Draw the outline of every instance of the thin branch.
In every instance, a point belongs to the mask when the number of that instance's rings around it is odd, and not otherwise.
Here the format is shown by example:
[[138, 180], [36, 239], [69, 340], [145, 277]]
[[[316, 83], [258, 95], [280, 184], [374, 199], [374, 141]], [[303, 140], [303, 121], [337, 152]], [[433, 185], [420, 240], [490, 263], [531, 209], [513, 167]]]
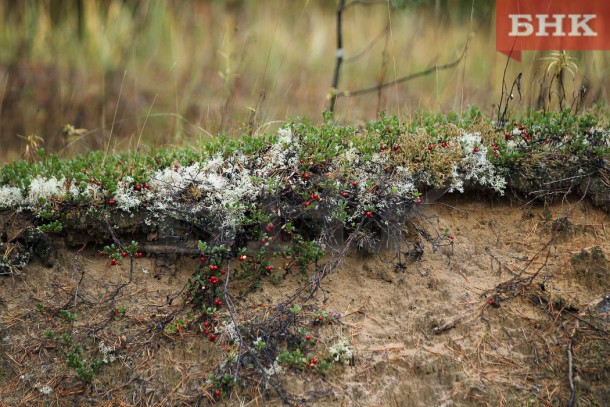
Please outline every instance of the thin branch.
[[239, 343], [238, 358], [235, 364], [234, 381], [236, 382], [238, 379], [240, 364], [241, 364], [239, 358], [241, 356], [243, 345], [243, 339], [240, 331], [239, 326], [235, 317], [235, 312], [234, 307], [229, 291], [229, 284], [231, 275], [230, 258], [227, 262], [227, 266], [226, 277], [223, 292], [226, 304], [234, 327], [239, 339]]
[[344, 58], [343, 63], [345, 64], [349, 63], [354, 62], [365, 55], [380, 39], [384, 37], [388, 31], [390, 26], [389, 23], [378, 35], [369, 42], [370, 43], [358, 53], [348, 58]]
[[376, 92], [382, 89], [399, 84], [421, 77], [425, 76], [438, 71], [447, 70], [453, 68], [459, 64], [466, 54], [470, 39], [468, 39], [460, 56], [455, 60], [450, 63], [443, 65], [435, 65], [428, 69], [405, 76], [391, 81], [380, 84], [375, 86], [354, 91], [338, 91], [333, 95], [337, 97], [352, 97], [374, 92]]
[[[82, 245], [82, 247], [75, 253], [74, 257], [73, 268], [73, 277], [74, 279], [78, 270], [76, 269], [80, 269], [78, 261], [79, 261], [79, 254], [85, 249], [86, 245], [86, 243]], [[85, 270], [80, 270], [80, 274], [81, 274], [80, 278], [75, 288], [74, 299], [74, 306], [76, 307], [77, 303], [78, 293], [80, 285], [82, 282], [85, 274]]]
[[568, 374], [570, 389], [570, 397], [567, 406], [572, 407], [575, 405], [576, 398], [576, 394], [574, 385], [573, 372], [573, 349], [572, 351], [573, 343], [573, 338], [570, 336], [567, 348], [568, 356]]
[[340, 70], [343, 59], [344, 51], [343, 47], [342, 34], [342, 13], [345, 6], [345, 0], [341, 0], [339, 6], [337, 10], [336, 25], [337, 46], [336, 51], [336, 62], [331, 88], [329, 112], [334, 112], [337, 96], [337, 92], [336, 90], [338, 86]]

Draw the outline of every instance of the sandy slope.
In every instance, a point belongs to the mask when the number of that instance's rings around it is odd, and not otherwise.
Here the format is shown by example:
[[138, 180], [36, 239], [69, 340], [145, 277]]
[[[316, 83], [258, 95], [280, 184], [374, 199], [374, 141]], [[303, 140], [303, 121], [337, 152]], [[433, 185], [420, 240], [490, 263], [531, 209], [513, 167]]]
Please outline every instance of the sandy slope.
[[[326, 280], [315, 304], [341, 318], [324, 327], [311, 327], [320, 350], [345, 337], [354, 351], [353, 365], [332, 367], [324, 377], [306, 371], [283, 374], [284, 387], [304, 405], [354, 405], [441, 406], [460, 405], [566, 405], [570, 396], [570, 375], [575, 387], [579, 405], [609, 405], [610, 396], [607, 386], [610, 374], [610, 349], [607, 310], [597, 305], [610, 293], [609, 236], [610, 216], [573, 197], [552, 205], [529, 207], [503, 200], [492, 204], [476, 197], [445, 196], [440, 203], [425, 207], [428, 219], [436, 229], [455, 235], [454, 244], [434, 252], [427, 246], [420, 260], [410, 260], [405, 270], [396, 269], [397, 259], [392, 251], [365, 255], [351, 252], [341, 266]], [[167, 301], [182, 288], [197, 263], [192, 258], [143, 258], [136, 263], [132, 281], [112, 297], [120, 283], [129, 280], [129, 266], [110, 267], [91, 244], [81, 251], [58, 242], [59, 256], [52, 270], [34, 262], [21, 275], [0, 278], [0, 405], [173, 405], [209, 404], [209, 397], [198, 397], [210, 388], [205, 382], [228, 345], [223, 338], [214, 343], [189, 331], [180, 336], [167, 336], [153, 329], [179, 307], [180, 300]], [[65, 364], [65, 343], [45, 336], [48, 331], [70, 333], [73, 342], [92, 347], [102, 341], [115, 347], [116, 361], [102, 367], [88, 386], [80, 384]], [[265, 282], [262, 288], [238, 301], [238, 309], [264, 312], [294, 291], [303, 279], [299, 276], [290, 276], [279, 284]], [[72, 323], [56, 316], [59, 310], [68, 308], [78, 316]], [[226, 404], [239, 406], [239, 397], [256, 395], [240, 389]], [[571, 336], [573, 368], [569, 371], [568, 344]], [[40, 392], [45, 384], [53, 389], [48, 396]], [[125, 315], [112, 313], [118, 307], [126, 307]], [[267, 405], [281, 404], [277, 397], [272, 397]], [[251, 405], [262, 405], [259, 397]], [[568, 214], [567, 222], [556, 223]]]

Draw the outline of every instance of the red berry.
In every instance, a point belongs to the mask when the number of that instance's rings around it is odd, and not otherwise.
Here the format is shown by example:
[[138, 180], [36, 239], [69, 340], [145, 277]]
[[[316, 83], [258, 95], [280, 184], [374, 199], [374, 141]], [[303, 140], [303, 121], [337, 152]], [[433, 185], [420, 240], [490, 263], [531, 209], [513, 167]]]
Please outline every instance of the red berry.
[[305, 179], [309, 179], [310, 178], [309, 174], [305, 173], [304, 175], [303, 173], [303, 178]]
[[515, 127], [519, 126], [520, 125], [516, 122], [513, 123]]
[[524, 125], [520, 125], [518, 129], [522, 131], [525, 130], [525, 126]]
[[309, 364], [310, 368], [315, 368], [315, 363], [311, 362], [313, 363], [310, 363], [310, 366]]
[[205, 330], [204, 333], [207, 337], [209, 334], [209, 330]]
[[204, 257], [200, 257], [200, 261], [203, 262], [207, 261], [206, 260], [206, 258]]
[[474, 153], [478, 153], [479, 151], [478, 147], [474, 147], [473, 151]]
[[422, 203], [423, 202], [421, 198], [419, 196], [416, 201], [416, 203]]
[[215, 393], [216, 397], [220, 397], [221, 396], [221, 392], [220, 390], [216, 390]]
[[118, 264], [118, 261], [116, 259], [112, 259], [111, 261], [111, 265], [113, 265], [113, 266]]
[[494, 301], [490, 299], [488, 302], [489, 305], [493, 305], [494, 303]]
[[216, 265], [210, 265], [209, 268], [210, 271], [214, 271], [218, 270], [218, 266]]
[[239, 261], [243, 261], [246, 260], [246, 256], [245, 255], [242, 255], [239, 257]]
[[96, 184], [97, 186], [101, 186], [103, 184], [99, 181], [97, 181]]
[[124, 250], [121, 254], [122, 257], [126, 257], [128, 255], [126, 251], [125, 253]]
[[305, 339], [308, 341], [311, 340], [311, 336], [310, 335], [306, 335]]
[[383, 145], [379, 148], [383, 151], [384, 151], [388, 148], [384, 145]]
[[135, 185], [134, 189], [137, 191], [140, 191], [141, 190], [141, 186], [139, 185]]
[[139, 258], [143, 256], [142, 252], [138, 252], [136, 255], [137, 258]]
[[108, 202], [108, 204], [112, 206], [116, 204], [116, 200], [114, 199], [109, 199]]
[[268, 241], [264, 238], [261, 238], [260, 242], [264, 244]]
[[367, 217], [372, 218], [373, 216], [373, 214], [369, 211], [368, 210], [365, 214]]
[[496, 153], [495, 152], [494, 157], [498, 158], [496, 157], [499, 157], [499, 155], [500, 154]]
[[305, 204], [306, 207], [309, 207], [311, 203], [309, 202], [311, 201], [306, 201]]
[[210, 334], [209, 339], [210, 341], [214, 341], [216, 337], [215, 336], [214, 334]]
[[342, 197], [347, 198], [349, 197], [349, 194], [347, 192], [343, 192], [341, 195]]
[[452, 240], [456, 237], [454, 235], [450, 235], [449, 238], [450, 239]]
[[445, 148], [447, 147], [447, 143], [446, 142], [442, 142], [441, 145], [444, 149]]
[[393, 147], [394, 151], [398, 151], [399, 149], [399, 145], [394, 145]]
[[545, 141], [545, 143], [548, 143], [546, 144], [550, 143], [551, 140], [548, 138], [546, 138]]
[[214, 313], [212, 316], [213, 318], [217, 318], [218, 316], [218, 314]]
[[209, 326], [209, 322], [207, 321], [205, 321], [203, 325], [205, 326], [203, 327], [208, 327]]
[[318, 318], [318, 320], [321, 320], [319, 321], [323, 320], [323, 316], [321, 315], [319, 315]]
[[508, 133], [505, 134], [505, 139], [508, 140], [510, 139], [511, 135]]
[[353, 181], [352, 184], [354, 187], [358, 186], [359, 182], [358, 184], [358, 181]]
[[149, 189], [149, 185], [150, 184], [146, 183], [144, 184], [144, 188]]
[[270, 272], [272, 271], [273, 267], [270, 265], [266, 267], [266, 270]]
[[426, 148], [431, 151], [434, 147], [431, 145], [430, 145]]

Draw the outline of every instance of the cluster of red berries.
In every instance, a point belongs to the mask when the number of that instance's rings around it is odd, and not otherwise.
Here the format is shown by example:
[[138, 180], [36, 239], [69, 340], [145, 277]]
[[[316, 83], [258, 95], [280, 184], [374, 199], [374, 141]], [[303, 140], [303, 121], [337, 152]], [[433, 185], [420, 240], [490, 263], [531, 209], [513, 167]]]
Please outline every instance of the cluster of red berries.
[[218, 284], [220, 280], [215, 276], [210, 276], [208, 280], [211, 284]]
[[[115, 258], [111, 258], [110, 263], [110, 265], [115, 266], [119, 264], [119, 260]], [[133, 255], [134, 258], [140, 258], [144, 255], [143, 254], [142, 252], [138, 252]], [[121, 257], [125, 258], [130, 254], [124, 251], [122, 252], [121, 253]], [[99, 254], [101, 257], [105, 257], [108, 255], [105, 253], [100, 251]]]
[[[380, 148], [381, 151], [384, 151], [388, 149], [389, 148], [385, 145], [381, 145]], [[398, 151], [400, 147], [398, 147], [400, 146], [396, 144], [391, 148], [395, 151]]]
[[221, 304], [223, 304], [221, 300], [217, 299], [214, 299], [214, 304], [219, 307], [223, 305]]
[[310, 199], [315, 200], [320, 200], [320, 198], [319, 194], [315, 193], [313, 193], [309, 195]]
[[313, 369], [314, 367], [315, 369], [315, 367], [318, 362], [318, 360], [314, 357], [310, 360], [309, 367]]
[[527, 128], [523, 125], [519, 125], [519, 123], [515, 122], [514, 125], [521, 133], [521, 135], [524, 141], [527, 141], [525, 142], [532, 140], [532, 137], [526, 129]]
[[275, 225], [273, 223], [269, 223], [265, 228], [265, 231], [270, 232], [272, 231]]
[[492, 143], [491, 145], [493, 149], [494, 153], [494, 157], [498, 157], [499, 155], [498, 150], [499, 152], [499, 147], [496, 143]]
[[[206, 329], [203, 332], [206, 337], [212, 342], [214, 342], [216, 338], [216, 335], [210, 330], [213, 330], [213, 324], [208, 321], [204, 321], [203, 325]], [[215, 303], [218, 302], [217, 306], [218, 305], [222, 305], [221, 301], [217, 299], [215, 299]], [[214, 319], [218, 317], [218, 314], [214, 313], [212, 316]]]

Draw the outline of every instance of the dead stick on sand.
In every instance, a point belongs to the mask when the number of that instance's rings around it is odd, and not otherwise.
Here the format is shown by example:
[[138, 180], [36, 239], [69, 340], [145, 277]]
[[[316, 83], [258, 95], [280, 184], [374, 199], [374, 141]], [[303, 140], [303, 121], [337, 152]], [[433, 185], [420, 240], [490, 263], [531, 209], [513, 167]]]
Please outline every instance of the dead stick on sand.
[[573, 349], [572, 351], [573, 343], [573, 338], [576, 331], [578, 325], [578, 321], [574, 327], [570, 336], [567, 348], [568, 356], [568, 374], [570, 389], [570, 396], [567, 407], [572, 407], [575, 405], [576, 397], [573, 376]]
[[432, 328], [432, 332], [437, 335], [455, 327], [457, 323], [473, 314], [473, 312], [472, 311], [458, 316], [454, 318], [448, 322], [438, 327]]

